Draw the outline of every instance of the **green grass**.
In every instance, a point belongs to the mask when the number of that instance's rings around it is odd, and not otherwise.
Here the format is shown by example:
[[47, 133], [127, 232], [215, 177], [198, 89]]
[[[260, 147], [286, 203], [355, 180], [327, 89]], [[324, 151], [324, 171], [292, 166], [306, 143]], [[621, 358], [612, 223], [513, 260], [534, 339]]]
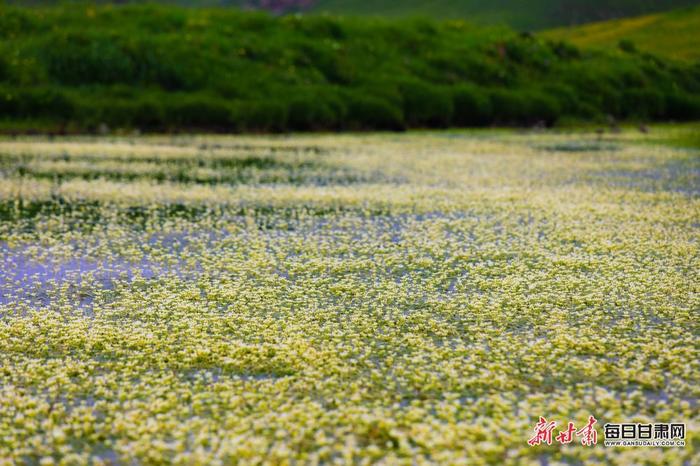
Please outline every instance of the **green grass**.
[[[394, 17], [421, 16], [437, 19], [460, 19], [489, 24], [506, 24], [521, 30], [532, 30], [562, 26], [663, 11], [695, 4], [695, 0], [662, 0], [650, 1], [628, 0], [502, 0], [494, 1], [470, 0], [318, 0], [306, 2], [279, 1], [241, 0], [156, 0], [157, 3], [183, 5], [194, 7], [229, 6], [248, 8], [267, 8], [275, 11], [298, 12], [329, 12], [333, 14]], [[44, 4], [61, 3], [55, 0], [11, 0], [7, 3], [20, 4]], [[110, 0], [97, 0], [97, 3], [117, 3]], [[143, 0], [127, 0], [131, 3], [147, 3]]]
[[514, 1], [495, 3], [470, 0], [465, 1], [445, 0], [430, 1], [418, 0], [397, 1], [383, 0], [370, 2], [354, 0], [320, 0], [314, 8], [314, 11], [330, 12], [335, 14], [392, 17], [421, 16], [443, 19], [461, 19], [476, 22], [492, 24], [507, 24], [520, 29], [529, 29], [546, 26], [552, 24], [561, 24], [561, 18], [552, 17], [550, 11], [553, 2], [546, 0], [537, 0], [527, 3]]
[[621, 41], [631, 41], [638, 50], [655, 54], [661, 56], [681, 60], [700, 60], [700, 6], [692, 8], [687, 8], [665, 13], [608, 21], [569, 28], [554, 29], [543, 34], [544, 37], [569, 41], [579, 46], [589, 48], [593, 47], [607, 49], [616, 48]]
[[422, 15], [435, 18], [448, 19], [458, 18], [492, 24], [507, 24], [519, 29], [540, 29], [548, 27], [561, 26], [587, 22], [614, 17], [636, 15], [652, 11], [690, 5], [695, 2], [686, 0], [665, 2], [661, 5], [630, 0], [576, 0], [565, 2], [554, 0], [533, 0], [529, 1], [515, 0], [488, 1], [472, 0], [405, 0], [401, 1], [383, 0], [372, 1], [360, 0], [319, 0], [311, 11], [325, 11], [341, 14], [396, 16]]
[[662, 125], [652, 129], [649, 135], [644, 142], [655, 144], [660, 144], [672, 147], [677, 147], [689, 149], [700, 149], [700, 124], [696, 123], [682, 125]]
[[463, 21], [295, 16], [278, 17], [229, 9], [192, 9], [162, 6], [70, 6], [60, 7], [14, 8], [0, 5], [0, 129], [23, 132], [32, 127], [62, 132], [93, 131], [101, 127], [163, 131], [201, 130], [216, 131], [285, 131], [435, 128], [462, 126], [555, 124], [559, 121], [606, 121], [608, 115], [618, 119], [659, 120], [700, 119], [700, 68], [629, 51], [586, 51], [562, 42], [519, 33], [505, 27], [482, 27]]

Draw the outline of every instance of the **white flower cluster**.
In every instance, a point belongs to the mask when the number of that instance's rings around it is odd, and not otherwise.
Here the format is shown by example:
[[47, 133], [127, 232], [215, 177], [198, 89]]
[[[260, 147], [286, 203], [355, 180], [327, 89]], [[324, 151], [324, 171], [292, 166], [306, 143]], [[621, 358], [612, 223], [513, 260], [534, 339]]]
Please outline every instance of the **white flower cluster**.
[[[489, 132], [295, 137], [149, 137], [111, 140], [79, 139], [50, 142], [33, 139], [0, 141], [0, 464], [167, 464], [525, 464], [586, 462], [691, 464], [698, 461], [695, 432], [699, 428], [700, 364], [697, 341], [700, 304], [700, 157], [697, 152], [648, 143], [626, 132], [604, 143], [583, 133], [523, 135]], [[584, 425], [590, 414], [604, 422], [686, 422], [691, 436], [688, 448], [646, 449], [567, 446], [531, 447], [526, 443], [540, 415]]]

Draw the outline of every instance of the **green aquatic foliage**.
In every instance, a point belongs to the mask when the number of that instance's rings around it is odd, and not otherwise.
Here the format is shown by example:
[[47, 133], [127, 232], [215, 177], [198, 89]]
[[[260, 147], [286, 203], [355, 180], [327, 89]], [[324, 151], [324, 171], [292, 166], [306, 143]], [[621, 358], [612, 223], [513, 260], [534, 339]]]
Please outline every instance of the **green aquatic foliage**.
[[[698, 357], [700, 166], [697, 150], [660, 144], [695, 128], [653, 128], [649, 135], [628, 131], [601, 139], [594, 133], [451, 132], [395, 135], [284, 137], [167, 136], [130, 138], [3, 139], [0, 149], [0, 464], [231, 464], [354, 463], [411, 464], [670, 463], [694, 463], [698, 447]], [[531, 447], [526, 444], [539, 415], [584, 425], [590, 414], [604, 422], [687, 422], [690, 434], [686, 448], [605, 448], [576, 445]]]

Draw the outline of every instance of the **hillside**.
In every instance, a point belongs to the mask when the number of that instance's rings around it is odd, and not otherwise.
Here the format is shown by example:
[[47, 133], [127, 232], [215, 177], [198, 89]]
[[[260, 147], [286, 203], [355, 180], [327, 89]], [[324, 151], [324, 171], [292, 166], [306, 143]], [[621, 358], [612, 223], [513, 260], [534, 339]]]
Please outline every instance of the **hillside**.
[[[246, 9], [263, 9], [277, 14], [293, 12], [327, 12], [331, 14], [396, 17], [423, 16], [438, 19], [462, 19], [485, 24], [506, 24], [519, 30], [534, 30], [579, 24], [665, 11], [677, 8], [700, 4], [700, 0], [499, 0], [492, 1], [474, 0], [273, 0], [154, 0], [159, 3], [201, 7], [216, 6], [233, 6]], [[8, 2], [20, 5], [61, 3], [61, 0], [12, 0]], [[97, 0], [97, 3], [153, 3], [153, 0]]]
[[57, 128], [61, 131], [84, 131], [104, 126], [159, 131], [199, 130], [250, 131], [392, 129], [427, 127], [553, 124], [561, 120], [654, 119], [700, 119], [700, 67], [664, 61], [652, 56], [619, 50], [588, 52], [562, 42], [552, 41], [502, 28], [475, 26], [461, 21], [399, 20], [313, 16], [282, 16], [225, 9], [198, 9], [147, 5], [15, 8], [0, 5], [0, 127], [6, 130]]
[[545, 37], [570, 41], [580, 46], [605, 48], [616, 47], [621, 40], [631, 41], [639, 50], [677, 59], [690, 60], [700, 60], [700, 6], [664, 13], [590, 24], [572, 28], [562, 28], [546, 32]]
[[519, 29], [538, 29], [557, 26], [565, 26], [666, 10], [683, 6], [698, 4], [698, 0], [531, 0], [503, 0], [487, 2], [479, 0], [404, 0], [400, 1], [388, 0], [318, 0], [313, 7], [313, 11], [325, 11], [344, 14], [369, 14], [395, 16], [422, 15], [443, 19], [460, 18], [487, 23], [504, 23]]

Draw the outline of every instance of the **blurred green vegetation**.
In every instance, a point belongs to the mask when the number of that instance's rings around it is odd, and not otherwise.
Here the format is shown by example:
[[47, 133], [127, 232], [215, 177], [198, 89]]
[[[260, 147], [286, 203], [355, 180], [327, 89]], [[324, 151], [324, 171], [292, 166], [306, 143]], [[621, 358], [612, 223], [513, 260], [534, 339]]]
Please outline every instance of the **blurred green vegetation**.
[[700, 60], [700, 5], [695, 7], [680, 9], [669, 12], [588, 24], [579, 27], [561, 28], [546, 32], [544, 36], [557, 40], [567, 40], [583, 47], [599, 47], [603, 48], [618, 47], [631, 51], [636, 49], [680, 60]]
[[311, 15], [274, 17], [267, 14], [226, 9], [190, 9], [158, 5], [99, 6], [70, 6], [21, 8], [0, 5], [0, 129], [37, 127], [87, 131], [106, 125], [112, 128], [138, 128], [145, 131], [203, 130], [214, 131], [400, 130], [411, 127], [553, 124], [561, 120], [606, 121], [611, 118], [638, 120], [700, 120], [700, 66], [665, 60], [634, 50], [586, 51], [566, 43], [515, 32], [507, 28], [479, 27], [460, 21], [362, 19]]
[[214, 6], [269, 10], [278, 13], [304, 12], [362, 16], [399, 17], [420, 16], [437, 19], [462, 19], [483, 24], [503, 24], [521, 30], [535, 30], [593, 22], [660, 12], [697, 5], [698, 0], [495, 0], [491, 1], [477, 0], [203, 0], [5, 0], [9, 3], [20, 5], [44, 5], [81, 2], [95, 4], [154, 3], [196, 7], [209, 7]]
[[[534, 30], [644, 14], [688, 6], [695, 4], [697, 0], [498, 0], [492, 1], [474, 0], [319, 0], [314, 3], [312, 11], [323, 11], [340, 14], [374, 15], [393, 16], [422, 15], [440, 19], [461, 18], [490, 24], [499, 23], [506, 24], [519, 29]], [[219, 0], [225, 4], [228, 0]]]

